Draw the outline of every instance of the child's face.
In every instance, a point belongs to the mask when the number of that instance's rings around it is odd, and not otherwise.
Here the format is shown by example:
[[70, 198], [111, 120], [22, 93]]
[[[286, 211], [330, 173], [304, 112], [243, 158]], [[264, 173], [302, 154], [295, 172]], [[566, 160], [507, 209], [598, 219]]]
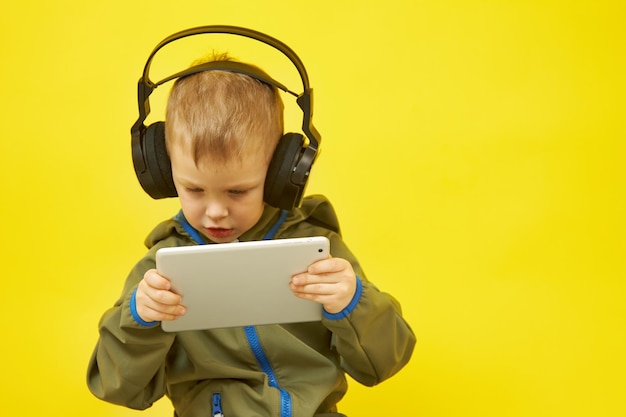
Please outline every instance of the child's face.
[[269, 163], [262, 153], [249, 152], [239, 161], [215, 164], [209, 159], [203, 161], [197, 167], [191, 155], [183, 151], [180, 146], [173, 146], [170, 152], [173, 177], [184, 215], [192, 226], [214, 242], [223, 243], [234, 241], [256, 224], [262, 215], [264, 207], [263, 196], [265, 178]]

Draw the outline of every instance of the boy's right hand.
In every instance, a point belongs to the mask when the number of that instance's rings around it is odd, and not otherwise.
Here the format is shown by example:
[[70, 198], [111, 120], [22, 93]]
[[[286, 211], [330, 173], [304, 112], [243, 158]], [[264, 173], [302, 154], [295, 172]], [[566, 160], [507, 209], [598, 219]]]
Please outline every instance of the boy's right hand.
[[168, 321], [175, 320], [185, 314], [185, 307], [181, 305], [182, 300], [181, 296], [171, 291], [171, 284], [168, 279], [158, 274], [156, 269], [150, 269], [144, 275], [138, 286], [136, 294], [136, 306], [137, 312], [142, 319], [147, 322], [158, 321]]

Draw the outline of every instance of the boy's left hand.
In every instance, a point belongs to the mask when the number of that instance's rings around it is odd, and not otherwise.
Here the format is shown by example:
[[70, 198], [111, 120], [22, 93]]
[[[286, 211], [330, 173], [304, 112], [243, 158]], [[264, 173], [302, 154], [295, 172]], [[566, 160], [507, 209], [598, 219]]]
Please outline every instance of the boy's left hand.
[[339, 313], [351, 302], [356, 290], [356, 277], [352, 266], [347, 260], [340, 258], [330, 258], [318, 261], [309, 266], [308, 271], [300, 274], [294, 275], [291, 280], [290, 285], [291, 289], [297, 297], [314, 301], [322, 304], [327, 312], [331, 314]]

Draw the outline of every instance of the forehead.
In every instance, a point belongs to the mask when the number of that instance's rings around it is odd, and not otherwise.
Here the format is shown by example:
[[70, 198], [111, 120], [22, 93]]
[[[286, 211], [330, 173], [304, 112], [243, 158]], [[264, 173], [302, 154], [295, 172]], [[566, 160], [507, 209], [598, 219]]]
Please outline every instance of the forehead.
[[245, 134], [233, 135], [234, 132], [225, 132], [228, 134], [215, 134], [215, 132], [190, 132], [184, 129], [178, 129], [170, 127], [175, 123], [167, 123], [166, 144], [169, 155], [175, 151], [191, 156], [198, 166], [208, 162], [212, 164], [219, 163], [235, 163], [262, 156], [269, 162], [279, 139], [252, 132]]
[[264, 178], [269, 165], [269, 160], [263, 152], [250, 150], [226, 159], [221, 158], [213, 158], [209, 155], [205, 155], [196, 163], [191, 151], [187, 150], [184, 146], [173, 146], [170, 150], [170, 156], [173, 174], [178, 177], [184, 177], [189, 180], [193, 180], [199, 182], [212, 179], [231, 182], [239, 180], [244, 181], [252, 181], [260, 177]]

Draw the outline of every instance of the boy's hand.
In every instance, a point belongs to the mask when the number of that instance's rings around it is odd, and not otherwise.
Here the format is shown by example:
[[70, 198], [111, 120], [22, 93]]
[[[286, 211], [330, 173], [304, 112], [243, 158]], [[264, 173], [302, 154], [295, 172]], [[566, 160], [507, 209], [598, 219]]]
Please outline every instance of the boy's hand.
[[142, 319], [146, 322], [175, 320], [185, 313], [185, 308], [181, 304], [182, 300], [181, 296], [171, 291], [171, 285], [168, 279], [158, 274], [155, 269], [150, 269], [144, 274], [144, 278], [139, 283], [136, 295], [136, 306], [137, 312]]
[[290, 285], [291, 289], [297, 297], [315, 301], [322, 304], [327, 312], [333, 314], [341, 312], [351, 301], [356, 291], [356, 277], [353, 269], [351, 265], [347, 260], [340, 258], [328, 258], [314, 263], [309, 267], [307, 272], [299, 274], [293, 276]]

